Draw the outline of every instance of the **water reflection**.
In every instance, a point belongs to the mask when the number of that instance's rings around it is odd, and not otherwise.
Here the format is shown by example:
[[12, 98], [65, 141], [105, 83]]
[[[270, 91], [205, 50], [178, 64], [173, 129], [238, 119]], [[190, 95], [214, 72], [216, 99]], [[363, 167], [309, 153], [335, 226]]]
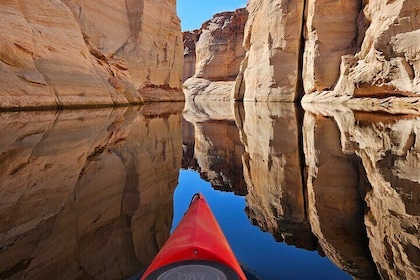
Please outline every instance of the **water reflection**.
[[119, 279], [132, 275], [148, 264], [169, 236], [173, 212], [173, 192], [177, 183], [182, 154], [181, 139], [181, 114], [183, 105], [163, 105], [111, 109], [47, 112], [1, 113], [0, 118], [1, 133], [0, 144], [0, 256], [0, 279], [67, 279], [96, 278]]
[[[292, 104], [268, 103], [219, 103], [186, 103], [154, 104], [137, 107], [92, 110], [0, 113], [0, 279], [66, 279], [95, 278], [122, 279], [136, 273], [148, 264], [168, 237], [172, 224], [174, 192], [181, 167], [195, 170], [216, 189], [233, 192], [245, 197], [241, 212], [251, 223], [268, 232], [278, 241], [328, 257], [335, 265], [358, 279], [420, 279], [420, 115], [354, 111], [342, 106], [305, 105], [304, 112]], [[252, 242], [244, 231], [237, 242]], [[233, 231], [234, 221], [241, 218], [230, 217]]]
[[[362, 279], [416, 279], [420, 277], [420, 216], [420, 182], [419, 178], [420, 156], [420, 116], [385, 113], [370, 113], [355, 111], [339, 106], [320, 106], [306, 105], [303, 122], [299, 117], [296, 107], [290, 104], [260, 103], [224, 104], [212, 104], [188, 103], [184, 115], [188, 123], [184, 136], [184, 168], [189, 167], [202, 172], [205, 178], [213, 172], [224, 181], [224, 190], [235, 189], [229, 182], [233, 181], [238, 164], [233, 165], [223, 156], [230, 150], [235, 159], [241, 158], [243, 167], [238, 169], [245, 182], [246, 210], [250, 220], [262, 229], [271, 233], [279, 241], [283, 240], [298, 247], [319, 251], [321, 255], [325, 254], [339, 267], [354, 277]], [[224, 113], [217, 115], [217, 109]], [[216, 164], [217, 170], [211, 169]], [[226, 133], [228, 126], [230, 133]]]

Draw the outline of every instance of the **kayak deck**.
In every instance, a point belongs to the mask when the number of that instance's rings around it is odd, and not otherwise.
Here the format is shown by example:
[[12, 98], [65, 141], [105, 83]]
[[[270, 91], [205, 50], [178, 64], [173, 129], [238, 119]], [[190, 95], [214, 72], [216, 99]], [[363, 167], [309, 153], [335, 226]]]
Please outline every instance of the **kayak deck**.
[[196, 194], [193, 197], [189, 208], [180, 223], [165, 244], [146, 271], [141, 279], [147, 280], [156, 279], [168, 280], [189, 279], [231, 279], [244, 280], [246, 278], [223, 233], [221, 229], [202, 194]]

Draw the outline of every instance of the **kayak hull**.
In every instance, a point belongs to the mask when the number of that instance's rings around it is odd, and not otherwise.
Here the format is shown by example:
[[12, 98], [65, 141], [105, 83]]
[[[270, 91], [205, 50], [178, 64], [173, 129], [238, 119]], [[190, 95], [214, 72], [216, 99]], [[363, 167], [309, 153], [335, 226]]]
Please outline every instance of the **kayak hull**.
[[155, 258], [140, 280], [163, 279], [233, 279], [244, 280], [246, 278], [222, 231], [202, 194], [195, 194], [189, 208], [180, 223]]

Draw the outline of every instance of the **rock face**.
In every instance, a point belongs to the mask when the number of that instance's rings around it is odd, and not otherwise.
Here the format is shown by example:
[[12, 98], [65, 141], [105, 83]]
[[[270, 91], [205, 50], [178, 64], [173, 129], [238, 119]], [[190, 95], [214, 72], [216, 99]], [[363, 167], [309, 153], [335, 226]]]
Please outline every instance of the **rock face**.
[[175, 10], [175, 0], [155, 1], [148, 0], [136, 1], [84, 1], [70, 0], [54, 1], [50, 0], [42, 1], [1, 1], [0, 6], [1, 20], [0, 41], [0, 64], [1, 78], [0, 95], [2, 99], [0, 106], [8, 108], [33, 107], [91, 106], [134, 103], [142, 102], [143, 98], [138, 89], [159, 87], [179, 89], [181, 85], [182, 57], [182, 41], [179, 22]]
[[241, 72], [238, 76], [235, 87], [234, 96], [234, 100], [255, 101], [293, 101], [297, 100], [297, 92], [300, 67], [299, 69], [302, 23], [303, 19], [304, 1], [296, 0], [277, 0], [273, 1], [267, 0], [249, 0], [247, 7], [249, 14], [249, 18], [246, 25], [244, 45], [247, 52], [241, 68]]
[[[350, 6], [347, 10], [352, 12], [348, 15], [349, 24], [342, 31], [348, 30], [349, 37], [346, 44], [350, 41], [351, 36], [354, 40], [353, 45], [357, 46], [359, 51], [353, 55], [350, 50], [348, 55], [341, 56], [340, 73], [339, 77], [336, 81], [336, 85], [331, 91], [323, 92], [321, 88], [312, 87], [310, 82], [304, 81], [307, 89], [317, 91], [304, 97], [304, 102], [315, 101], [329, 101], [333, 100], [344, 101], [356, 98], [363, 101], [363, 98], [392, 98], [388, 101], [396, 104], [405, 103], [409, 105], [413, 102], [417, 103], [420, 92], [420, 20], [417, 15], [420, 10], [419, 1], [413, 0], [388, 1], [382, 0], [371, 0], [364, 2], [357, 22], [355, 21], [357, 5]], [[415, 97], [413, 98], [396, 98], [394, 97]], [[319, 77], [314, 74], [314, 78]], [[355, 32], [357, 29], [357, 37]]]
[[354, 54], [356, 50], [358, 31], [358, 20], [361, 9], [361, 1], [339, 1], [313, 0], [307, 2], [307, 14], [305, 24], [304, 60], [302, 73], [304, 82], [305, 92], [321, 91], [331, 89], [335, 84], [339, 76], [341, 57], [346, 54]]
[[196, 70], [196, 45], [201, 33], [201, 30], [195, 30], [193, 31], [189, 31], [183, 32], [184, 56], [183, 75], [183, 77], [182, 81], [185, 82], [186, 80], [194, 75]]
[[[244, 30], [248, 15], [247, 10], [243, 8], [232, 12], [226, 12], [217, 14], [210, 20], [204, 23], [199, 31], [195, 31], [195, 33], [199, 32], [199, 37], [196, 43], [195, 49], [196, 62], [194, 76], [183, 84], [187, 98], [192, 99], [201, 91], [207, 91], [208, 95], [200, 93], [200, 97], [209, 97], [206, 99], [230, 99], [230, 93], [235, 79], [239, 72], [240, 65], [245, 55], [245, 51], [242, 45], [244, 38]], [[188, 60], [184, 65], [184, 71], [191, 71], [191, 56], [187, 56]], [[218, 82], [214, 86], [212, 82]]]
[[[40, 279], [83, 279], [103, 278], [112, 279], [127, 278], [136, 273], [148, 264], [169, 236], [173, 212], [173, 192], [178, 180], [178, 172], [181, 165], [181, 105], [176, 112], [161, 108], [128, 108], [56, 112], [2, 113], [0, 126], [9, 137], [1, 139], [0, 160], [1, 193], [0, 212], [0, 279], [21, 279], [25, 278]], [[150, 157], [150, 149], [163, 156]]]
[[[247, 7], [249, 14], [245, 29], [243, 45], [247, 51], [235, 83], [232, 96], [226, 99], [244, 101], [298, 101], [303, 97], [303, 102], [342, 102], [364, 104], [389, 104], [416, 107], [420, 101], [420, 20], [417, 16], [420, 10], [420, 3], [416, 0], [377, 0], [343, 1], [311, 0], [306, 1], [294, 0], [249, 0]], [[232, 85], [221, 84], [204, 85], [203, 80], [195, 83], [188, 82], [184, 86], [197, 98], [203, 96], [220, 98], [220, 93]], [[225, 63], [214, 59], [220, 69], [224, 69]], [[213, 81], [223, 81], [225, 77], [213, 77]], [[208, 60], [198, 59], [206, 65]]]

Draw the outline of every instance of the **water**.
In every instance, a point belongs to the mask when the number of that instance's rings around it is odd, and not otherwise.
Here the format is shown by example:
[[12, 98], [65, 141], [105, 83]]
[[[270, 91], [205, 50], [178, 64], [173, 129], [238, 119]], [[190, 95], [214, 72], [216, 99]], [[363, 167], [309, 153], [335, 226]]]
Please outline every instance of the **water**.
[[291, 104], [254, 103], [236, 104], [219, 102], [206, 104], [182, 103], [149, 104], [142, 107], [88, 110], [0, 113], [0, 279], [97, 279], [126, 279], [141, 272], [152, 260], [184, 213], [194, 192], [203, 192], [241, 264], [261, 279], [349, 279], [353, 277], [369, 279], [417, 279], [420, 275], [419, 229], [420, 225], [420, 116], [414, 112], [369, 113], [340, 106], [306, 106], [304, 112]]
[[179, 182], [173, 198], [175, 203], [173, 228], [178, 224], [186, 210], [192, 196], [198, 192], [202, 193], [205, 197], [240, 263], [249, 271], [256, 275], [261, 279], [351, 279], [351, 277], [335, 266], [325, 257], [321, 257], [317, 252], [313, 252], [291, 246], [275, 241], [272, 235], [251, 224], [244, 210], [246, 206], [245, 198], [229, 193], [214, 190], [209, 183], [201, 179], [198, 173], [190, 170], [181, 170]]

